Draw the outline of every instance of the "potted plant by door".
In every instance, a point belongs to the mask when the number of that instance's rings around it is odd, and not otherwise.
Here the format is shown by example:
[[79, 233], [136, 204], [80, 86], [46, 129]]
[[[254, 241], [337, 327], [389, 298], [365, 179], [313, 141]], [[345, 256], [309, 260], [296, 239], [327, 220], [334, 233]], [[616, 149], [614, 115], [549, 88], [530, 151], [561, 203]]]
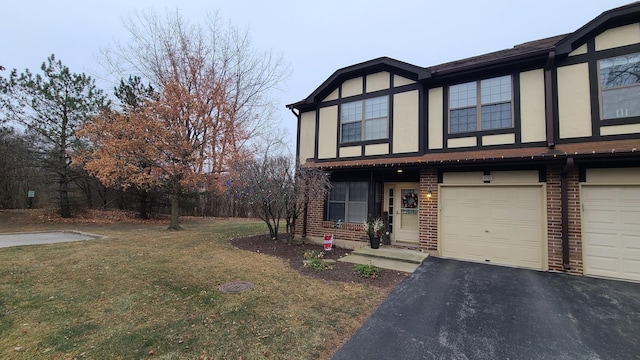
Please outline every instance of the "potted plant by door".
[[363, 225], [364, 230], [367, 234], [370, 241], [370, 245], [372, 249], [378, 249], [380, 244], [380, 237], [381, 231], [384, 227], [384, 223], [381, 218], [369, 218]]

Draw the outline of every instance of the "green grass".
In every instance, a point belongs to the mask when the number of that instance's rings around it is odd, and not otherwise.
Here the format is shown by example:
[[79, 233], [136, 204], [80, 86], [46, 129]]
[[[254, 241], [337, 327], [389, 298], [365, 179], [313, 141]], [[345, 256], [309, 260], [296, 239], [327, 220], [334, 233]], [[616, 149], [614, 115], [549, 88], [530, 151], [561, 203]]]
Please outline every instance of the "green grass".
[[[237, 249], [228, 244], [228, 239], [266, 232], [262, 222], [201, 219], [183, 222], [184, 232], [167, 232], [163, 224], [141, 225], [47, 224], [34, 227], [39, 230], [72, 229], [105, 235], [104, 239], [90, 241], [0, 249], [0, 359], [48, 359], [87, 358], [131, 359], [146, 358], [152, 349], [157, 359], [248, 359], [265, 358], [310, 359], [327, 358], [361, 323], [386, 295], [375, 288], [364, 285], [323, 281], [299, 274], [280, 259]], [[222, 293], [218, 288], [221, 284], [236, 280], [252, 281], [255, 289], [239, 294]], [[35, 229], [31, 223], [24, 228]]]

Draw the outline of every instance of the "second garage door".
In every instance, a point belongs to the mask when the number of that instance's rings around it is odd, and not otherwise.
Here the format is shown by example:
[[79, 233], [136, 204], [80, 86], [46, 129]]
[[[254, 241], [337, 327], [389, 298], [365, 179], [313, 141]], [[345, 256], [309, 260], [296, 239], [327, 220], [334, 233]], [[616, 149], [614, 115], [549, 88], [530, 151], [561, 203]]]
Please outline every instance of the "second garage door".
[[640, 281], [640, 186], [582, 186], [584, 272], [588, 275], [594, 275]]
[[542, 186], [442, 186], [440, 190], [440, 252], [443, 257], [538, 269], [545, 269], [545, 235]]

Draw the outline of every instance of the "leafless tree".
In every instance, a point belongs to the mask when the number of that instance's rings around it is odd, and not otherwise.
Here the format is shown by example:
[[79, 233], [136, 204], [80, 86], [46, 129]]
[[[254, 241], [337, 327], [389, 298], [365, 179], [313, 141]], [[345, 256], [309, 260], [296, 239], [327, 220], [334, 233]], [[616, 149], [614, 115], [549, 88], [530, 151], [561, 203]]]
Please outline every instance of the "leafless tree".
[[[220, 180], [231, 164], [253, 156], [264, 149], [262, 145], [266, 134], [273, 134], [280, 124], [273, 116], [275, 107], [272, 93], [279, 89], [290, 72], [281, 57], [270, 51], [258, 51], [253, 48], [248, 31], [221, 21], [217, 14], [208, 16], [204, 25], [191, 23], [182, 17], [178, 11], [159, 14], [153, 11], [135, 12], [123, 22], [131, 37], [128, 42], [115, 44], [111, 48], [103, 49], [99, 62], [117, 79], [123, 79], [133, 76], [139, 76], [159, 93], [165, 93], [169, 90], [176, 94], [176, 88], [184, 98], [181, 105], [177, 100], [168, 106], [177, 107], [198, 104], [198, 114], [211, 124], [202, 132], [195, 134], [203, 145], [199, 147], [198, 173], [210, 174], [209, 178], [214, 184], [200, 184], [200, 189], [210, 192], [221, 187]], [[187, 121], [193, 124], [199, 120], [191, 118]], [[195, 113], [185, 110], [178, 113]], [[282, 138], [273, 135], [271, 139]]]
[[[213, 105], [212, 98], [215, 94], [203, 92], [208, 84], [221, 84], [218, 90], [224, 98], [227, 108], [224, 113], [212, 106], [210, 112], [221, 124], [210, 137], [230, 140], [217, 143], [207, 150], [211, 154], [219, 154], [225, 151], [249, 150], [255, 153], [265, 133], [270, 133], [271, 129], [281, 127], [274, 116], [276, 105], [273, 96], [274, 91], [280, 90], [290, 71], [282, 56], [269, 51], [258, 51], [253, 47], [249, 31], [222, 21], [217, 14], [208, 15], [204, 25], [190, 23], [177, 11], [161, 14], [151, 11], [136, 11], [123, 21], [131, 37], [128, 43], [119, 43], [108, 49], [103, 49], [99, 62], [118, 79], [125, 78], [131, 75], [141, 76], [160, 92], [168, 85], [178, 83], [185, 87], [192, 96], [203, 97], [203, 101]], [[212, 171], [221, 172], [229, 167], [218, 156], [212, 155], [208, 165]], [[230, 116], [231, 122], [223, 121], [222, 116]]]
[[272, 238], [277, 239], [281, 220], [285, 220], [286, 234], [285, 240], [290, 243], [294, 240], [296, 221], [303, 212], [311, 199], [324, 196], [330, 185], [327, 174], [318, 169], [306, 168], [293, 166], [291, 158], [283, 157], [265, 157], [262, 161], [251, 160], [235, 165], [233, 175], [227, 183], [228, 189], [232, 196], [244, 203], [250, 205], [256, 215], [266, 223]]

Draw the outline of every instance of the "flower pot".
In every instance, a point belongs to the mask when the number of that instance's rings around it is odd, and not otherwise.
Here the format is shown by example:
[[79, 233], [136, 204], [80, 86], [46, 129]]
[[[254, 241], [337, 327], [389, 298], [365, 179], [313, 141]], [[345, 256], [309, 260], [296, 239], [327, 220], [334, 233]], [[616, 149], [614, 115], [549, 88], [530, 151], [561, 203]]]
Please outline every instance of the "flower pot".
[[380, 237], [371, 237], [370, 240], [370, 247], [373, 249], [378, 249], [380, 245]]

